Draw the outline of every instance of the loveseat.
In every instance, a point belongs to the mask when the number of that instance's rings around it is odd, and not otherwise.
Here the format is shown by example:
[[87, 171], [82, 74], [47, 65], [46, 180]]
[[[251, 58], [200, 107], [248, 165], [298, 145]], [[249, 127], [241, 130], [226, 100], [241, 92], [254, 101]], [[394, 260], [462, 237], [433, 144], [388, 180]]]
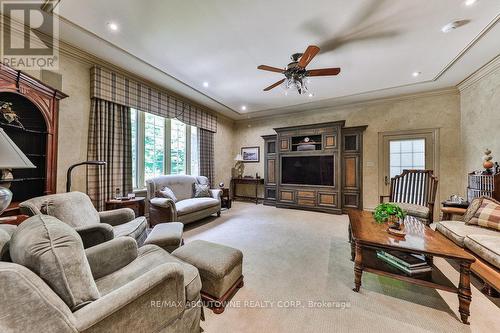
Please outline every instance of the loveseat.
[[0, 332], [154, 332], [199, 333], [201, 312], [200, 299], [201, 281], [196, 268], [174, 257], [155, 245], [146, 245], [139, 248], [132, 237], [119, 237], [84, 250], [81, 239], [74, 229], [53, 217], [45, 215], [37, 215], [26, 220], [18, 227], [0, 224], [0, 252], [2, 256], [0, 263], [0, 279], [2, 283], [0, 294]]
[[[491, 288], [500, 293], [500, 230], [493, 227], [488, 227], [485, 224], [481, 225], [474, 224], [473, 219], [483, 218], [485, 214], [489, 214], [491, 211], [487, 206], [486, 213], [482, 213], [478, 210], [483, 206], [480, 201], [484, 198], [480, 198], [473, 202], [463, 217], [463, 221], [441, 221], [436, 224], [436, 230], [444, 235], [455, 243], [469, 252], [476, 257], [476, 262], [472, 264], [471, 269], [477, 275], [485, 282], [484, 291], [490, 293], [494, 292]], [[487, 198], [490, 205], [495, 205], [494, 200]]]
[[[209, 185], [207, 177], [201, 176], [177, 175], [163, 175], [146, 180], [147, 190], [147, 197], [149, 205], [149, 217], [151, 226], [161, 223], [174, 221], [186, 224], [192, 222], [205, 218], [213, 214], [220, 216], [221, 206], [221, 197], [222, 191], [218, 189], [210, 189], [208, 197], [195, 197], [195, 184], [202, 185]], [[167, 186], [175, 196], [175, 201], [174, 199], [161, 196], [161, 192]]]

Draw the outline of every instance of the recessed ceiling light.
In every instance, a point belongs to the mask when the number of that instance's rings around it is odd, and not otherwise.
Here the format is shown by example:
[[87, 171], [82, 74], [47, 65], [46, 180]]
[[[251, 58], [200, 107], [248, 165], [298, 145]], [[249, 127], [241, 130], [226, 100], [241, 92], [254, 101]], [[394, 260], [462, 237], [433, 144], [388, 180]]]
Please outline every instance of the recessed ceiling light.
[[421, 73], [422, 72], [416, 71], [412, 73], [413, 78], [414, 77], [418, 77]]
[[465, 3], [466, 6], [470, 6], [474, 5], [477, 1], [478, 0], [466, 0]]
[[248, 108], [244, 105], [242, 107], [241, 105], [241, 110], [244, 111]]
[[209, 87], [209, 82], [205, 81], [204, 83], [203, 81], [203, 85], [205, 88]]
[[313, 93], [309, 93], [308, 96], [310, 98], [311, 98], [315, 95]]
[[109, 29], [113, 31], [117, 31], [118, 30], [118, 26], [117, 24], [113, 22], [108, 22], [110, 23], [107, 23]]

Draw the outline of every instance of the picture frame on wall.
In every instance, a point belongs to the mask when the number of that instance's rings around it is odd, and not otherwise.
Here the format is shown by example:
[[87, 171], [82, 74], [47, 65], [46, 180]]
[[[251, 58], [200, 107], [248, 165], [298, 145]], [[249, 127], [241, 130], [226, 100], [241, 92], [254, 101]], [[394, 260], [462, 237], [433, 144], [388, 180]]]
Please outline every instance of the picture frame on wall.
[[243, 159], [243, 162], [248, 163], [256, 163], [260, 162], [260, 149], [259, 145], [254, 147], [242, 147], [241, 150], [241, 155]]

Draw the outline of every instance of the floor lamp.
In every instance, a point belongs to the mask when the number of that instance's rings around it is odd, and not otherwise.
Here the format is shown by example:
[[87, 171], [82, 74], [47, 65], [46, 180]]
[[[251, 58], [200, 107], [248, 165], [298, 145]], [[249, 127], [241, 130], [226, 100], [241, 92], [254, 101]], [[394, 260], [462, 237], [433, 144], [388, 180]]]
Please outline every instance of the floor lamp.
[[33, 164], [9, 137], [4, 131], [3, 128], [0, 128], [0, 169], [1, 173], [0, 184], [0, 215], [7, 209], [12, 199], [13, 193], [7, 188], [10, 186], [10, 182], [13, 178], [11, 171], [11, 169], [36, 168]]
[[66, 191], [66, 192], [70, 192], [71, 190], [71, 174], [73, 169], [78, 166], [83, 165], [92, 165], [101, 166], [106, 165], [106, 162], [104, 161], [84, 161], [70, 166], [67, 172]]

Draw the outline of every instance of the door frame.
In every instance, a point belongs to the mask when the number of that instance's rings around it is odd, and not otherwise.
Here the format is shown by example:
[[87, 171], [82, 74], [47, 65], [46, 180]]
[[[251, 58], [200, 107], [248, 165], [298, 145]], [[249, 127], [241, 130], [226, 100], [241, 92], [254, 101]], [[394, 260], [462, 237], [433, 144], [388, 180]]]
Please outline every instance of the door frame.
[[[407, 130], [390, 131], [379, 132], [378, 153], [378, 190], [379, 196], [385, 194], [385, 185], [383, 180], [386, 170], [384, 151], [384, 138], [394, 136], [394, 137], [405, 136], [413, 136], [417, 137], [422, 135], [431, 136], [433, 141], [433, 148], [430, 153], [432, 154], [434, 164], [432, 169], [435, 176], [439, 179], [440, 161], [439, 150], [440, 144], [439, 142], [440, 132], [439, 128], [431, 128], [427, 129]], [[439, 182], [436, 197], [437, 202], [439, 199]], [[439, 208], [439, 204], [434, 206]]]

